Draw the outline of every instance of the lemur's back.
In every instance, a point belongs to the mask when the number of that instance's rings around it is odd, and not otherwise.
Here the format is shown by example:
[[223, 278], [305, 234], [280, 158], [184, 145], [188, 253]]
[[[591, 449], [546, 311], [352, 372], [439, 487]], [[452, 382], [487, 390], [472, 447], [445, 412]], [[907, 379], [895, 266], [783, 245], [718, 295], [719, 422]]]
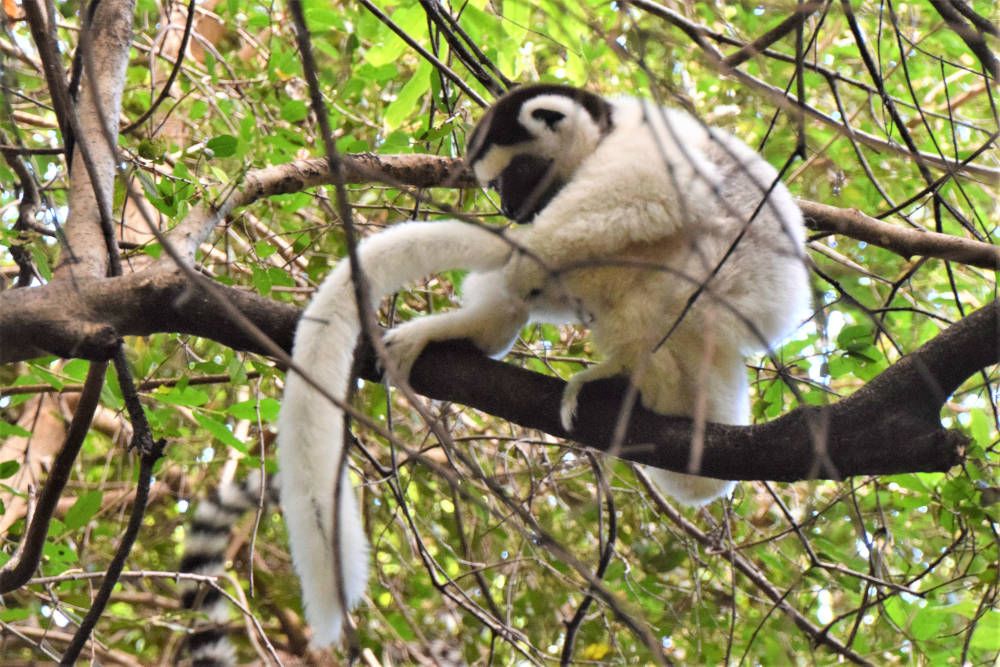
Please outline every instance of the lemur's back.
[[568, 219], [589, 218], [591, 233], [614, 235], [624, 228], [647, 230], [632, 234], [642, 240], [614, 253], [581, 257], [566, 239], [560, 239], [567, 261], [556, 269], [570, 296], [579, 299], [579, 319], [593, 324], [595, 341], [602, 350], [625, 343], [659, 342], [681, 314], [692, 294], [708, 282], [680, 325], [697, 337], [708, 327], [716, 328], [726, 344], [742, 355], [763, 349], [789, 333], [805, 313], [808, 300], [808, 281], [802, 255], [804, 236], [801, 214], [771, 165], [739, 140], [720, 130], [710, 130], [684, 111], [656, 107], [636, 99], [616, 100], [613, 117], [615, 127], [535, 223], [556, 230]]

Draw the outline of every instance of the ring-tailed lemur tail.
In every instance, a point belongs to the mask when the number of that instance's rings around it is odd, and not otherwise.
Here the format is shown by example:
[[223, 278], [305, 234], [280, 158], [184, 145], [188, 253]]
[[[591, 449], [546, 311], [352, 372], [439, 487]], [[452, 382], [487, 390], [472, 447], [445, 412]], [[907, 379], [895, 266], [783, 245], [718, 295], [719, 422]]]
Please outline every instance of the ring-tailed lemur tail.
[[[339, 501], [334, 503], [337, 473], [343, 453], [343, 410], [313, 388], [299, 373], [288, 371], [279, 421], [278, 451], [282, 482], [282, 507], [288, 530], [293, 563], [301, 581], [305, 615], [312, 629], [314, 645], [325, 646], [339, 641], [345, 610], [360, 602], [368, 577], [368, 546], [355, 496], [345, 470]], [[511, 255], [511, 244], [499, 235], [471, 224], [450, 221], [400, 224], [365, 240], [358, 247], [358, 256], [373, 302], [394, 292], [406, 284], [445, 270], [489, 271], [503, 265]], [[293, 355], [294, 363], [338, 401], [346, 401], [355, 346], [361, 331], [348, 260], [342, 260], [320, 287], [302, 317], [296, 333]], [[334, 505], [339, 508], [337, 540], [332, 537]]]
[[[216, 576], [224, 573], [226, 551], [231, 542], [230, 529], [244, 514], [259, 507], [262, 495], [265, 507], [274, 506], [278, 500], [278, 477], [274, 475], [262, 490], [262, 476], [260, 470], [253, 470], [241, 481], [232, 481], [222, 484], [199, 502], [189, 525], [182, 559], [179, 568], [180, 572]], [[208, 618], [209, 624], [197, 624], [187, 640], [187, 651], [195, 667], [224, 667], [235, 663], [234, 648], [221, 628], [230, 618], [231, 606], [215, 587], [201, 585], [196, 581], [181, 579], [179, 585], [183, 608], [202, 610]]]

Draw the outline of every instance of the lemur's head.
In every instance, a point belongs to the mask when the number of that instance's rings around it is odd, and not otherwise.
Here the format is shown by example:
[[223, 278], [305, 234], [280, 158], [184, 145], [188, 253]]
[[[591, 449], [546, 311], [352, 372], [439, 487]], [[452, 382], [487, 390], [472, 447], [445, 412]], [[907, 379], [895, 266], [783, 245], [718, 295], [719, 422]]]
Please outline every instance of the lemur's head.
[[480, 121], [472, 133], [467, 150], [466, 161], [481, 183], [495, 189], [499, 194], [504, 215], [520, 223], [530, 222], [568, 181], [581, 162], [592, 153], [611, 127], [611, 107], [606, 100], [590, 92], [562, 85], [540, 84], [515, 88], [497, 101]]

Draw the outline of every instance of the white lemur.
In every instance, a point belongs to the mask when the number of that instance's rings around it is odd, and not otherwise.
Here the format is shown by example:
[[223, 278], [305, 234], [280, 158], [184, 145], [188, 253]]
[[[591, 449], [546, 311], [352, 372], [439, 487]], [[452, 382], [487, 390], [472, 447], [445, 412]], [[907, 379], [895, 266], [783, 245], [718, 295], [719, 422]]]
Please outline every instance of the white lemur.
[[[409, 321], [386, 334], [385, 343], [396, 369], [405, 374], [429, 341], [469, 339], [488, 355], [503, 356], [528, 321], [581, 322], [589, 327], [602, 362], [569, 378], [561, 414], [567, 428], [572, 424], [577, 394], [585, 381], [629, 374], [645, 406], [653, 411], [729, 424], [749, 423], [748, 386], [744, 358], [791, 332], [807, 308], [808, 288], [801, 214], [773, 168], [754, 151], [725, 132], [708, 128], [685, 112], [630, 98], [608, 100], [578, 89], [552, 85], [519, 87], [497, 101], [473, 131], [465, 160], [480, 182], [497, 190], [506, 217], [525, 224], [500, 233], [457, 221], [400, 224], [361, 242], [357, 254], [373, 301], [410, 282], [442, 270], [467, 269], [462, 308]], [[279, 426], [279, 464], [283, 475], [282, 504], [314, 643], [321, 646], [338, 641], [345, 610], [361, 600], [368, 575], [368, 547], [355, 496], [345, 476], [337, 503], [333, 503], [344, 438], [342, 411], [293, 372], [288, 374]], [[294, 362], [338, 400], [345, 400], [359, 323], [349, 263], [345, 259], [324, 282], [301, 318], [294, 345]], [[703, 503], [730, 491], [730, 482], [652, 469], [654, 479], [665, 492], [686, 503]], [[685, 303], [707, 281], [706, 287], [686, 310]], [[336, 506], [338, 535], [332, 537]]]

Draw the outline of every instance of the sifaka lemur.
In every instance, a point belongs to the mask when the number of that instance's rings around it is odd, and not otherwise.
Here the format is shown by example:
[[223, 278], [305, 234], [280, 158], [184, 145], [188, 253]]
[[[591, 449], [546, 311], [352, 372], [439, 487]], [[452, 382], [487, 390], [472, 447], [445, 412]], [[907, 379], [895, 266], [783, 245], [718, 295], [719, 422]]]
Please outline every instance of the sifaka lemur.
[[[589, 328], [602, 361], [568, 379], [561, 414], [565, 426], [572, 426], [577, 396], [584, 382], [616, 375], [630, 375], [644, 406], [661, 414], [684, 415], [727, 424], [749, 424], [749, 391], [744, 360], [790, 333], [807, 311], [809, 293], [802, 216], [774, 169], [752, 149], [723, 131], [707, 127], [686, 112], [632, 98], [611, 99], [557, 84], [516, 87], [490, 108], [471, 135], [465, 160], [481, 183], [498, 191], [504, 215], [521, 224], [501, 233], [461, 221], [411, 222], [394, 226], [359, 243], [358, 256], [371, 299], [378, 300], [410, 282], [443, 270], [466, 269], [461, 308], [412, 320], [386, 333], [387, 367], [405, 375], [429, 341], [469, 339], [486, 354], [503, 357], [528, 321], [581, 322]], [[343, 412], [296, 373], [288, 373], [279, 425], [279, 463], [282, 474], [282, 505], [315, 645], [327, 645], [338, 641], [345, 611], [361, 600], [368, 576], [368, 546], [355, 495], [345, 473], [334, 503], [344, 443]], [[347, 399], [354, 347], [361, 330], [349, 263], [345, 259], [324, 281], [300, 321], [294, 345], [293, 361], [339, 401]], [[667, 493], [687, 504], [703, 503], [730, 492], [732, 482], [652, 469], [653, 480]]]

